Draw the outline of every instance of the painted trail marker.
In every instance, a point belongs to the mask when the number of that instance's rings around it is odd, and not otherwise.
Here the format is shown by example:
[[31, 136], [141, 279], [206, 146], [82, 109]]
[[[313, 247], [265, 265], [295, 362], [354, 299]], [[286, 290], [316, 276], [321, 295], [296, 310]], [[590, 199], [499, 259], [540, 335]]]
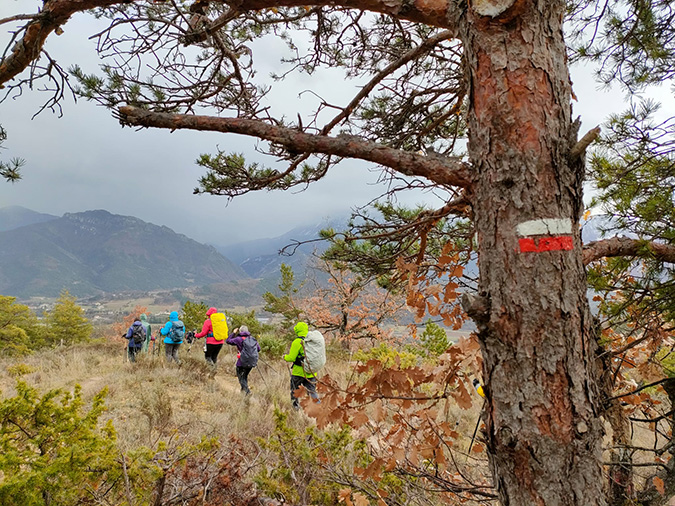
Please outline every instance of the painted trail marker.
[[525, 221], [517, 226], [517, 234], [520, 236], [519, 243], [520, 252], [524, 253], [531, 252], [537, 253], [549, 251], [564, 251], [573, 249], [572, 225], [572, 221], [568, 219], [548, 218]]

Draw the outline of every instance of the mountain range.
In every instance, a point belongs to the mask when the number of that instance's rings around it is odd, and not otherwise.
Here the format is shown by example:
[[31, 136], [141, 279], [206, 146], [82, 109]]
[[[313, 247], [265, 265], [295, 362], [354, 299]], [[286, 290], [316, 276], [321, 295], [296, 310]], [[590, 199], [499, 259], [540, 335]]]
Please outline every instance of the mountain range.
[[115, 215], [103, 210], [69, 213], [60, 218], [14, 207], [0, 208], [0, 293], [19, 297], [42, 296], [56, 296], [65, 288], [78, 297], [112, 292], [160, 290], [230, 282], [248, 278], [247, 274], [237, 265], [222, 255], [213, 247], [199, 243], [164, 226], [153, 225], [134, 217]]
[[[199, 243], [164, 226], [157, 226], [134, 217], [115, 215], [103, 210], [66, 214], [61, 217], [40, 213], [18, 206], [0, 208], [0, 294], [26, 298], [34, 296], [54, 297], [64, 289], [79, 297], [121, 292], [143, 292], [201, 287], [200, 293], [225, 292], [224, 286], [243, 295], [245, 284], [249, 303], [263, 291], [273, 289], [280, 276], [280, 264], [285, 263], [292, 267], [297, 279], [304, 278], [315, 252], [320, 253], [327, 246], [322, 242], [300, 243], [317, 239], [320, 230], [330, 227], [337, 229], [344, 228], [347, 218], [343, 218], [295, 228], [277, 237], [250, 241], [227, 246], [212, 246]], [[600, 237], [599, 230], [611, 224], [610, 218], [597, 216], [585, 223], [582, 231], [585, 243]], [[296, 243], [292, 256], [278, 254], [281, 248]]]
[[[317, 241], [320, 231], [327, 228], [344, 229], [347, 223], [347, 217], [341, 218], [326, 220], [309, 225], [297, 227], [277, 237], [254, 240], [227, 246], [214, 245], [222, 254], [236, 263], [252, 278], [275, 279], [280, 278], [280, 267], [283, 262], [292, 267], [295, 274], [300, 278], [304, 277], [314, 255], [325, 251], [328, 244], [324, 241]], [[283, 253], [279, 252], [289, 245]]]

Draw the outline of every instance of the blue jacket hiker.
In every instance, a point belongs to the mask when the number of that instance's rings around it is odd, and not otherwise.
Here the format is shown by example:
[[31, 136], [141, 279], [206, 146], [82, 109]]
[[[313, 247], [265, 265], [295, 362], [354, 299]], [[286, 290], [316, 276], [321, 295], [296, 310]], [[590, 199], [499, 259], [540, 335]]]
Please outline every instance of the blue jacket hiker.
[[319, 402], [319, 398], [316, 389], [316, 374], [305, 372], [302, 364], [304, 360], [303, 341], [309, 332], [308, 324], [304, 322], [299, 322], [294, 326], [294, 331], [297, 337], [292, 343], [288, 354], [283, 357], [285, 361], [293, 363], [290, 382], [291, 398], [293, 408], [299, 410], [299, 403], [294, 393], [303, 385], [312, 398]]
[[146, 331], [139, 318], [136, 318], [134, 322], [127, 332], [126, 337], [128, 341], [127, 351], [130, 362], [136, 362], [136, 355], [142, 348], [147, 338]]
[[249, 332], [247, 326], [243, 325], [239, 328], [234, 330], [226, 340], [227, 344], [237, 347], [238, 352], [236, 366], [236, 370], [242, 393], [249, 396], [251, 392], [248, 385], [248, 376], [250, 372], [257, 364], [259, 353], [261, 348], [258, 342]]
[[179, 364], [178, 355], [178, 350], [183, 341], [185, 333], [185, 328], [183, 322], [178, 317], [178, 311], [172, 311], [169, 316], [169, 320], [160, 331], [160, 335], [165, 336], [164, 342], [166, 358], [169, 362], [172, 360]]

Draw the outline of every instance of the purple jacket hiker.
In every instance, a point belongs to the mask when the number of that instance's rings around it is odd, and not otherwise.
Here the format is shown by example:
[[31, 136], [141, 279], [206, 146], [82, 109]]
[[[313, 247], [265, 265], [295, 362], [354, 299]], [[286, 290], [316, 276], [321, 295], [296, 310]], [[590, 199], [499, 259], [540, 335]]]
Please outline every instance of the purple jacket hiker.
[[[239, 352], [238, 355], [238, 359], [236, 365], [236, 372], [241, 388], [242, 393], [247, 396], [251, 394], [248, 384], [248, 376], [253, 367], [247, 366], [243, 366], [241, 360], [241, 353], [245, 339], [251, 338], [251, 335], [246, 326], [242, 325], [241, 327], [232, 332], [226, 340], [226, 343], [230, 345], [236, 346]], [[260, 353], [260, 346], [256, 340], [257, 350]]]
[[[230, 345], [236, 346], [238, 351], [241, 352], [243, 345], [244, 339], [251, 336], [250, 332], [247, 330], [236, 329], [238, 332], [232, 332], [226, 340], [226, 343]], [[242, 366], [239, 352], [238, 359], [236, 364], [237, 368]], [[258, 352], [260, 352], [260, 346], [261, 345], [257, 344]]]

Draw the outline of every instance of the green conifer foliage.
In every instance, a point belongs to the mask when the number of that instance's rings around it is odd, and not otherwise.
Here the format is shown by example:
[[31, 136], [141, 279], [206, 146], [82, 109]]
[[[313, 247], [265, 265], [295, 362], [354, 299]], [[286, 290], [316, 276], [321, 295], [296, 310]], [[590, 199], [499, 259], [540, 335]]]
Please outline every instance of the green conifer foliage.
[[71, 344], [84, 342], [91, 338], [93, 327], [84, 315], [83, 309], [76, 304], [76, 298], [70, 295], [68, 291], [64, 290], [55, 304], [53, 309], [46, 314], [46, 320], [48, 328], [48, 340], [55, 344]]
[[284, 327], [287, 328], [297, 321], [302, 311], [296, 305], [297, 294], [302, 286], [295, 286], [294, 274], [292, 268], [288, 265], [282, 264], [280, 270], [282, 278], [278, 286], [279, 296], [270, 292], [263, 293], [263, 299], [266, 304], [262, 309], [271, 313], [280, 314], [284, 316]]
[[450, 345], [446, 332], [442, 327], [431, 321], [428, 321], [425, 326], [425, 329], [421, 336], [421, 346], [429, 356], [438, 356], [445, 352]]
[[100, 429], [97, 422], [104, 410], [105, 390], [96, 395], [89, 410], [85, 410], [80, 387], [76, 386], [73, 394], [57, 390], [53, 390], [41, 395], [33, 388], [22, 382], [18, 382], [16, 396], [0, 401], [0, 470], [4, 476], [0, 483], [0, 504], [7, 506], [69, 505], [90, 503], [99, 488], [107, 481], [114, 482], [119, 478], [116, 463], [116, 434], [110, 422]]
[[189, 300], [184, 303], [181, 312], [180, 317], [184, 324], [186, 330], [194, 330], [201, 331], [202, 326], [205, 319], [206, 311], [208, 310], [208, 306], [204, 302], [196, 303]]
[[41, 332], [36, 317], [27, 306], [15, 303], [16, 297], [0, 296], [0, 355], [23, 355], [38, 347], [42, 344]]

